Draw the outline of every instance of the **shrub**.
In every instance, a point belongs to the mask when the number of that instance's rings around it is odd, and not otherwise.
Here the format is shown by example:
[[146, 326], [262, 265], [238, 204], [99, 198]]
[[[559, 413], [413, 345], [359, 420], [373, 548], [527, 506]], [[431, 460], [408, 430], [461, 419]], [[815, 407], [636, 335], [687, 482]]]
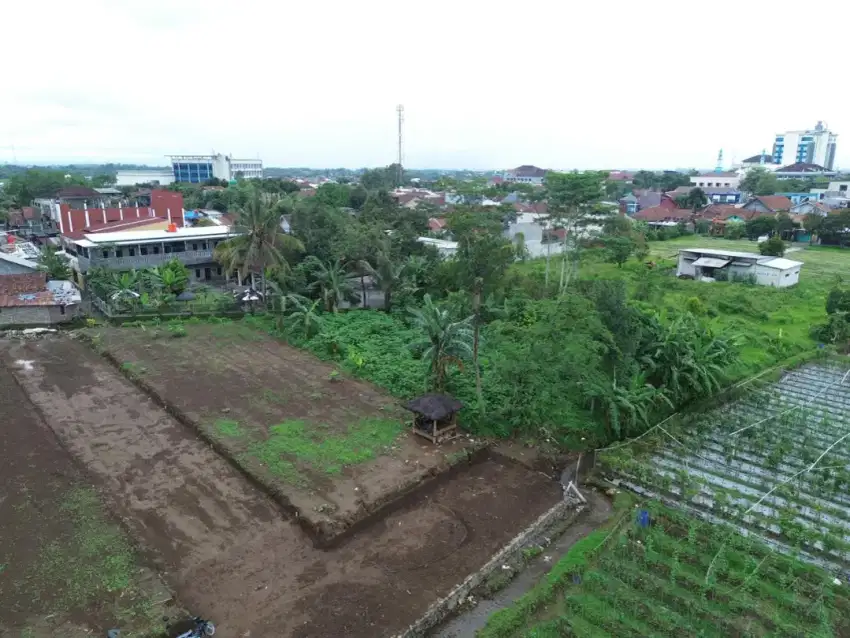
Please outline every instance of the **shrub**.
[[706, 314], [707, 310], [705, 304], [699, 297], [694, 296], [687, 299], [685, 306], [686, 310], [690, 312], [695, 315], [701, 316]]
[[782, 257], [785, 252], [785, 243], [778, 235], [774, 235], [767, 240], [759, 244], [759, 252], [763, 255]]
[[847, 290], [839, 288], [833, 288], [829, 293], [826, 302], [826, 313], [831, 314], [838, 312], [850, 312], [850, 290]]

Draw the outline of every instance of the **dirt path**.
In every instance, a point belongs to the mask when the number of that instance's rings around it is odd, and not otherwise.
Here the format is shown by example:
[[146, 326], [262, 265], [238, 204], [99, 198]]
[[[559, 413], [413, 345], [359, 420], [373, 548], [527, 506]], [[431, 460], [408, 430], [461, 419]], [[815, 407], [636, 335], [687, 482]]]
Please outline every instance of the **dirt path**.
[[489, 461], [473, 466], [451, 480], [416, 495], [395, 513], [367, 528], [334, 551], [316, 551], [296, 525], [284, 519], [282, 512], [212, 450], [140, 392], [116, 370], [81, 343], [62, 337], [3, 345], [0, 355], [66, 447], [99, 479], [114, 511], [122, 517], [169, 581], [185, 608], [218, 620], [221, 636], [318, 637], [374, 638], [389, 635], [411, 623], [427, 606], [483, 563], [523, 527], [548, 508], [561, 494], [557, 483], [517, 465]]
[[476, 632], [484, 627], [492, 614], [510, 605], [528, 591], [537, 585], [540, 580], [576, 542], [609, 520], [614, 513], [612, 505], [609, 499], [591, 490], [582, 490], [588, 501], [588, 506], [565, 532], [505, 588], [489, 599], [482, 600], [473, 608], [440, 627], [431, 634], [435, 638], [474, 638]]

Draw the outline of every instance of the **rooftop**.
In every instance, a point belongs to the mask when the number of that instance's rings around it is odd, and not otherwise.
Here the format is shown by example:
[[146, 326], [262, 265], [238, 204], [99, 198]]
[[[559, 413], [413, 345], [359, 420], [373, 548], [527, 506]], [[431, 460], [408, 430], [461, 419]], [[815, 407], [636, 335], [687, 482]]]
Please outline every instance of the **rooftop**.
[[822, 166], [812, 163], [798, 162], [793, 164], [781, 167], [775, 170], [776, 173], [835, 173]]
[[45, 273], [37, 272], [35, 273], [0, 275], [0, 307], [39, 306], [50, 306], [75, 304], [81, 301], [80, 293], [70, 281], [46, 281]]
[[[84, 233], [84, 238], [75, 242], [81, 245], [91, 247], [99, 244], [127, 242], [132, 243], [142, 243], [176, 239], [182, 240], [218, 238], [230, 237], [234, 234], [229, 226], [209, 226], [207, 227], [193, 227], [179, 228], [173, 232], [165, 230], [132, 230], [112, 232], [90, 232]], [[152, 218], [147, 221], [148, 223], [157, 221]]]
[[508, 172], [518, 177], [545, 177], [546, 173], [546, 170], [532, 165], [523, 165], [508, 171]]

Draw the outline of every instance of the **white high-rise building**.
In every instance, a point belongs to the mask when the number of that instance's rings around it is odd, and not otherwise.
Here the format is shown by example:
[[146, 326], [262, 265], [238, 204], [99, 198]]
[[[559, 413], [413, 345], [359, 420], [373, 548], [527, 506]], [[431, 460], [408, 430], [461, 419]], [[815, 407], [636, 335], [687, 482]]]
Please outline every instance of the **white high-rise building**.
[[796, 163], [808, 163], [822, 166], [830, 170], [834, 169], [837, 135], [831, 132], [819, 121], [813, 130], [806, 130], [788, 131], [776, 135], [773, 150], [773, 162], [779, 166], [790, 165]]

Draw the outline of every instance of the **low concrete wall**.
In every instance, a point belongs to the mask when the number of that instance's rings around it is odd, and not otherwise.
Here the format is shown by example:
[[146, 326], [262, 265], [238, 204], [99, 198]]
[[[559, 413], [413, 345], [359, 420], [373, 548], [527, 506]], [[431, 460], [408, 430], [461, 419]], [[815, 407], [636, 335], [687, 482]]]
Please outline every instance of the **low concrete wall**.
[[393, 638], [424, 638], [430, 630], [438, 625], [461, 604], [480, 585], [495, 572], [502, 569], [502, 565], [512, 561], [529, 543], [533, 539], [538, 538], [547, 530], [569, 516], [584, 509], [586, 505], [571, 495], [566, 499], [561, 501], [547, 511], [498, 552], [481, 568], [469, 576], [452, 590], [447, 595], [430, 606], [423, 616], [402, 633], [398, 634]]

